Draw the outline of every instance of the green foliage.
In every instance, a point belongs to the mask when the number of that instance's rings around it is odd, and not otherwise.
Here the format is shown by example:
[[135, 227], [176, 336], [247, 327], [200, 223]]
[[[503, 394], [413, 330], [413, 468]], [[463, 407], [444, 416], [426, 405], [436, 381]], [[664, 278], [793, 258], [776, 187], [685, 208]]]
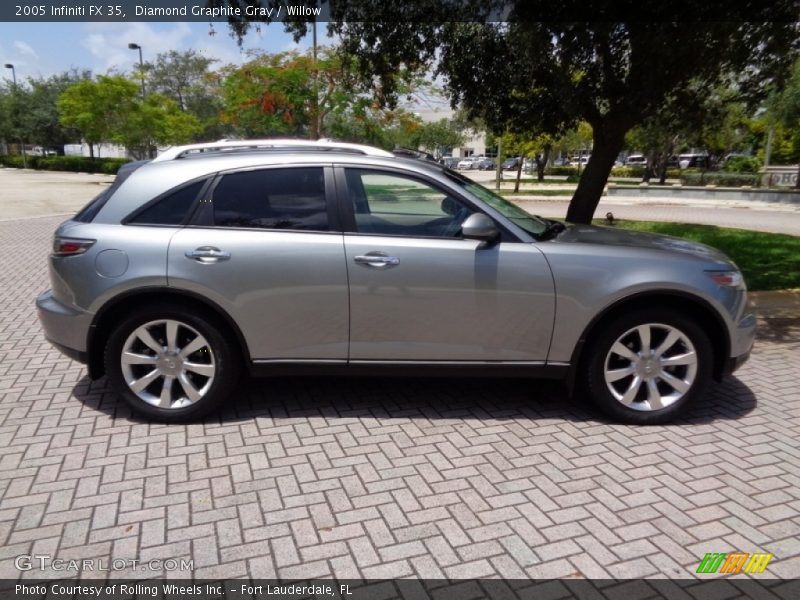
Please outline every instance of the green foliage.
[[611, 169], [611, 177], [643, 178], [646, 169], [642, 166], [634, 165], [629, 166], [615, 167]]
[[714, 185], [724, 187], [758, 186], [760, 181], [760, 176], [756, 174], [738, 173], [719, 171], [706, 171], [704, 172], [687, 169], [682, 171], [680, 178], [682, 185], [693, 186], [697, 186]]
[[545, 169], [545, 174], [555, 176], [568, 176], [572, 175], [579, 176], [579, 171], [577, 167], [565, 166], [555, 166], [553, 167], [549, 167]]
[[429, 150], [438, 158], [454, 148], [464, 145], [466, 138], [465, 132], [460, 123], [452, 119], [441, 119], [440, 121], [425, 123], [420, 126], [415, 139], [415, 147]]
[[200, 55], [194, 49], [181, 52], [172, 50], [158, 55], [154, 61], [145, 63], [144, 68], [146, 78], [147, 92], [164, 95], [176, 102], [179, 109], [196, 117], [202, 129], [194, 137], [198, 139], [213, 139], [225, 136], [225, 128], [219, 121], [218, 116], [223, 107], [219, 89], [219, 77], [209, 69], [216, 60]]
[[140, 88], [135, 82], [118, 75], [99, 77], [95, 80], [83, 80], [67, 88], [61, 95], [58, 102], [61, 122], [65, 125], [75, 127], [87, 142], [92, 145], [103, 142], [112, 142], [125, 145], [134, 156], [141, 158], [146, 156], [154, 144], [169, 144], [186, 142], [201, 129], [197, 117], [180, 111], [176, 102], [159, 94], [150, 94], [142, 101]]
[[[129, 159], [111, 158], [92, 158], [80, 156], [52, 156], [48, 157], [34, 156], [26, 156], [27, 168], [42, 170], [79, 172], [116, 174], [121, 165], [128, 163]], [[16, 168], [23, 168], [23, 160], [21, 155], [0, 155], [0, 164], [7, 167]]]
[[727, 172], [736, 173], [758, 173], [762, 166], [762, 162], [755, 157], [745, 156], [735, 156], [725, 161], [723, 169]]
[[675, 236], [703, 243], [719, 249], [732, 259], [742, 271], [749, 288], [753, 290], [780, 290], [800, 287], [800, 237], [695, 224], [627, 221], [615, 221], [616, 226], [624, 228]]

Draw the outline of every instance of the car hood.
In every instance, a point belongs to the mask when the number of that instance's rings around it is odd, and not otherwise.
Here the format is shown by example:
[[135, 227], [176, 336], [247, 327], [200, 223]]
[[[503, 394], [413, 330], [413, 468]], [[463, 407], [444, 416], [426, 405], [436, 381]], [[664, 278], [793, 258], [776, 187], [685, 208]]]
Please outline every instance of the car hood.
[[732, 261], [724, 254], [718, 250], [707, 245], [676, 237], [658, 234], [591, 225], [571, 224], [561, 233], [556, 238], [559, 243], [583, 243], [616, 246], [654, 250], [693, 256], [701, 260], [713, 262], [726, 266], [733, 265]]

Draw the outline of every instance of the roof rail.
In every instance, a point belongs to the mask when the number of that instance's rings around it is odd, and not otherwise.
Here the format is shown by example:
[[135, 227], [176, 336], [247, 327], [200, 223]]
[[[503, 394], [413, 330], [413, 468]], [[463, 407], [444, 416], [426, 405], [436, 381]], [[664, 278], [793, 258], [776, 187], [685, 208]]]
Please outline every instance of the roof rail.
[[252, 140], [228, 140], [171, 147], [157, 156], [152, 162], [162, 162], [207, 152], [218, 152], [228, 150], [247, 150], [293, 148], [301, 148], [306, 149], [317, 148], [321, 151], [330, 150], [348, 151], [369, 156], [394, 157], [392, 153], [375, 147], [357, 144], [338, 142], [328, 139], [310, 140], [288, 139], [256, 139]]

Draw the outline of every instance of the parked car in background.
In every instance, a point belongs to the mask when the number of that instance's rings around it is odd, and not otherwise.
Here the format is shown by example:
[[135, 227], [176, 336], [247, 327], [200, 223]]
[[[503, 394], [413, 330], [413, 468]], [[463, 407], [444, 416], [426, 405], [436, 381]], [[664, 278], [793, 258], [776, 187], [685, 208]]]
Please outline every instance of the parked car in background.
[[503, 162], [501, 168], [504, 170], [516, 170], [520, 163], [521, 157], [509, 157]]
[[475, 168], [479, 170], [491, 170], [496, 168], [496, 163], [494, 159], [489, 157], [482, 157], [477, 160]]
[[575, 157], [569, 161], [569, 166], [576, 167], [585, 167], [589, 161], [590, 155], [584, 155], [586, 156]]
[[625, 166], [637, 166], [646, 167], [648, 162], [646, 157], [641, 154], [633, 154], [629, 155], [625, 161]]
[[710, 167], [710, 158], [707, 154], [687, 153], [678, 155], [678, 161], [680, 168], [684, 169], [689, 168], [697, 168], [706, 169]]
[[378, 372], [410, 375], [485, 374], [556, 378], [573, 385], [615, 419], [642, 425], [678, 418], [692, 402], [701, 402], [710, 380], [731, 372], [746, 360], [753, 344], [756, 320], [749, 310], [743, 277], [733, 262], [717, 250], [684, 239], [589, 225], [571, 225], [533, 216], [486, 188], [433, 161], [397, 156], [377, 148], [319, 140], [244, 140], [172, 148], [155, 159], [124, 164], [112, 185], [55, 230], [49, 262], [51, 287], [35, 301], [46, 338], [69, 357], [87, 364], [90, 379], [107, 375], [111, 388], [137, 412], [161, 421], [193, 420], [233, 401], [239, 375]]
[[470, 170], [475, 168], [477, 161], [477, 157], [467, 157], [461, 159], [457, 164], [457, 170]]
[[453, 169], [457, 168], [458, 163], [462, 160], [460, 157], [445, 157], [440, 161], [444, 166], [448, 168]]

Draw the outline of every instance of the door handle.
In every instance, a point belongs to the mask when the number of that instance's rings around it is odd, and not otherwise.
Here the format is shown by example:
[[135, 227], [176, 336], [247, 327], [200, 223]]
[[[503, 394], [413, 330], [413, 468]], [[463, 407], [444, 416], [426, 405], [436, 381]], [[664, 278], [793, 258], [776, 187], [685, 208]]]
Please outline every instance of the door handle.
[[386, 268], [399, 265], [400, 261], [397, 257], [388, 256], [382, 253], [369, 253], [365, 255], [358, 255], [354, 257], [354, 262], [367, 266], [379, 268]]
[[194, 260], [203, 264], [209, 264], [229, 260], [232, 255], [228, 252], [222, 251], [216, 247], [208, 246], [203, 246], [191, 251], [185, 252], [186, 258]]

